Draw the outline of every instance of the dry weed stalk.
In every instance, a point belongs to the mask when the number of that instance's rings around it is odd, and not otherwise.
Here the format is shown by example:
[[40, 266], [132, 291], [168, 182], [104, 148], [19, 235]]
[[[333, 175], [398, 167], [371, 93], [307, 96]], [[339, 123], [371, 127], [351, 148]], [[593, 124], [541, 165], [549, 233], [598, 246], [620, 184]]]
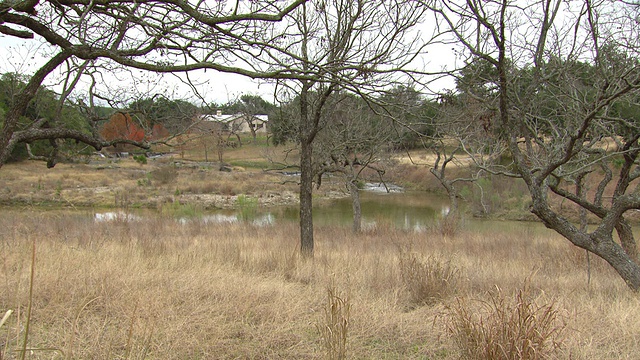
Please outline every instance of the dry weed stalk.
[[327, 302], [324, 309], [324, 323], [316, 325], [321, 336], [326, 353], [326, 358], [330, 360], [341, 360], [347, 358], [347, 344], [351, 304], [348, 296], [340, 296], [337, 292], [335, 285], [331, 284], [327, 289]]

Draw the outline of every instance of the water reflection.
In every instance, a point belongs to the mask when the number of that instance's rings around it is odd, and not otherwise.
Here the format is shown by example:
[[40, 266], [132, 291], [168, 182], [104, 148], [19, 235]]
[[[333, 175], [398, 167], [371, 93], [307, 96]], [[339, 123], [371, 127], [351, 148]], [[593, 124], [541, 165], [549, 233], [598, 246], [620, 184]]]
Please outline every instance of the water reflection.
[[[180, 224], [186, 225], [194, 222], [198, 222], [206, 224], [213, 223], [211, 224], [234, 223], [241, 222], [241, 216], [237, 214], [214, 213], [200, 216], [184, 217], [180, 217], [176, 218], [176, 222]], [[121, 211], [111, 212], [94, 213], [94, 220], [97, 222], [128, 222], [139, 221], [143, 219], [143, 215], [134, 214]], [[268, 212], [256, 216], [249, 220], [250, 223], [256, 226], [269, 226], [275, 224], [276, 220], [274, 215]], [[148, 216], [153, 216], [153, 214], [149, 214]]]
[[96, 222], [110, 222], [115, 221], [119, 222], [138, 221], [142, 219], [142, 217], [134, 214], [122, 211], [117, 211], [113, 212], [109, 212], [97, 213], [94, 214], [94, 218]]
[[[438, 219], [448, 212], [448, 203], [445, 198], [420, 192], [401, 192], [397, 191], [389, 193], [376, 191], [376, 192], [361, 192], [362, 222], [362, 229], [373, 229], [379, 226], [391, 226], [409, 231], [424, 231]], [[297, 222], [299, 218], [299, 210], [297, 206], [275, 208], [258, 209], [255, 215], [246, 219], [239, 211], [223, 210], [190, 216], [181, 216], [176, 218], [177, 223], [186, 224], [197, 222], [208, 224], [213, 223], [237, 223], [245, 221], [257, 226], [271, 226], [279, 222]], [[342, 198], [314, 206], [314, 223], [318, 225], [328, 225], [351, 226], [353, 219], [351, 198]], [[151, 210], [147, 213], [140, 211], [135, 213], [119, 212], [113, 212], [95, 213], [94, 220], [98, 222], [121, 221], [137, 221], [146, 216], [156, 216]]]
[[[206, 224], [211, 223], [233, 223], [242, 222], [242, 217], [238, 214], [227, 215], [225, 214], [210, 214], [199, 217], [193, 218], [181, 218], [180, 222], [184, 224], [196, 221]], [[264, 214], [260, 214], [250, 219], [248, 219], [251, 224], [255, 226], [269, 226], [275, 224], [275, 217], [270, 213], [266, 213]]]
[[[363, 225], [368, 227], [383, 226], [393, 226], [408, 231], [423, 231], [434, 224], [441, 216], [444, 207], [448, 207], [447, 199], [442, 197], [422, 192], [394, 192], [390, 193], [370, 192], [361, 192], [361, 201]], [[315, 209], [314, 222], [321, 224], [332, 224], [351, 225], [353, 217], [351, 199], [337, 199], [327, 206]]]

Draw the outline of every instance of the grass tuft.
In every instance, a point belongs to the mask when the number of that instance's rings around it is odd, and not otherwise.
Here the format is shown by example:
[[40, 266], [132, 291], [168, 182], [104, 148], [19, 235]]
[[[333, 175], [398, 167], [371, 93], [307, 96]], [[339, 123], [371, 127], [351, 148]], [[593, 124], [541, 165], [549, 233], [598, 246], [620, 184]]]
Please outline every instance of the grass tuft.
[[351, 304], [348, 295], [342, 295], [338, 293], [334, 284], [331, 284], [327, 289], [327, 301], [324, 307], [324, 322], [317, 325], [326, 354], [326, 359], [333, 360], [342, 360], [347, 358], [347, 348], [348, 334], [350, 319]]
[[469, 302], [459, 299], [449, 307], [450, 319], [448, 330], [462, 353], [462, 357], [466, 359], [511, 360], [530, 360], [556, 358], [561, 345], [561, 339], [565, 326], [560, 320], [555, 304], [551, 302], [538, 305], [532, 297], [529, 286], [517, 291], [513, 300], [502, 293], [499, 289], [491, 293], [488, 301], [482, 301], [479, 309], [474, 309]]
[[460, 273], [457, 267], [451, 264], [451, 261], [446, 261], [434, 256], [424, 258], [417, 254], [410, 252], [401, 252], [399, 259], [400, 276], [407, 296], [407, 301], [409, 308], [413, 308], [425, 305], [433, 305], [440, 301], [446, 299], [456, 293], [458, 284], [460, 281]]

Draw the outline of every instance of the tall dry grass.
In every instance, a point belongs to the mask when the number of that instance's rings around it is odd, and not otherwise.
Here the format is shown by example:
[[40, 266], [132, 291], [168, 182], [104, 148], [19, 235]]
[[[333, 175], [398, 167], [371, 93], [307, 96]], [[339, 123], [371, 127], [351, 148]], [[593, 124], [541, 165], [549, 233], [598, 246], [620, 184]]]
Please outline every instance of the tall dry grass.
[[[326, 227], [317, 229], [315, 258], [309, 262], [297, 257], [297, 228], [290, 223], [261, 228], [240, 224], [207, 224], [195, 222], [183, 226], [170, 218], [157, 217], [138, 221], [93, 222], [90, 216], [54, 213], [4, 210], [0, 220], [0, 313], [12, 312], [0, 327], [0, 353], [3, 359], [19, 357], [24, 345], [26, 358], [38, 359], [279, 359], [326, 359], [329, 348], [344, 349], [347, 359], [456, 359], [466, 354], [449, 329], [456, 314], [447, 310], [461, 303], [469, 314], [487, 312], [481, 304], [490, 303], [497, 286], [506, 299], [515, 299], [526, 283], [528, 300], [534, 310], [553, 303], [554, 326], [563, 326], [563, 336], [547, 357], [581, 359], [634, 359], [640, 351], [640, 305], [638, 299], [606, 265], [592, 259], [591, 283], [587, 286], [584, 254], [553, 234], [542, 230], [489, 230], [472, 233], [461, 230], [453, 238], [435, 231], [421, 234], [380, 227], [355, 237], [348, 229]], [[411, 293], [424, 285], [419, 276], [406, 282], [407, 265], [424, 273], [423, 280], [429, 282], [429, 274], [447, 274], [446, 268], [455, 269], [455, 288], [448, 289], [447, 281], [435, 283], [448, 292], [408, 306]], [[508, 316], [512, 303], [507, 301], [497, 308]], [[318, 330], [328, 328], [333, 332], [346, 330], [334, 338]]]

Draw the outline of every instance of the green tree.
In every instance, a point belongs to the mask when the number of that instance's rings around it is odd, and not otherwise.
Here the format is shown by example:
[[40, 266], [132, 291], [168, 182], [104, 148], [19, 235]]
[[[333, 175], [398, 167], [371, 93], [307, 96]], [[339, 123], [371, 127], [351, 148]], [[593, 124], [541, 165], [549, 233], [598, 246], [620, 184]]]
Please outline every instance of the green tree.
[[437, 103], [428, 99], [420, 92], [413, 87], [403, 86], [396, 86], [389, 91], [385, 92], [376, 99], [377, 107], [377, 112], [384, 115], [392, 120], [396, 125], [396, 148], [406, 150], [413, 149], [421, 146], [421, 139], [431, 136], [435, 133], [435, 129], [433, 125], [435, 117], [437, 113]]
[[[38, 122], [42, 128], [49, 128], [62, 126], [88, 134], [89, 130], [85, 117], [71, 103], [63, 101], [60, 96], [47, 88], [41, 86], [32, 100], [28, 103], [24, 115], [19, 118], [17, 125], [19, 129], [27, 128], [31, 123]], [[58, 141], [51, 141], [46, 140], [34, 140], [30, 142], [25, 142], [24, 146], [16, 147], [9, 156], [15, 160], [26, 158], [47, 160], [49, 166], [55, 165], [60, 150], [70, 153], [80, 150], [80, 146], [72, 142]], [[27, 77], [11, 73], [5, 73], [0, 79], [0, 124], [4, 125], [4, 115], [13, 105], [14, 99], [19, 92], [26, 87]]]

